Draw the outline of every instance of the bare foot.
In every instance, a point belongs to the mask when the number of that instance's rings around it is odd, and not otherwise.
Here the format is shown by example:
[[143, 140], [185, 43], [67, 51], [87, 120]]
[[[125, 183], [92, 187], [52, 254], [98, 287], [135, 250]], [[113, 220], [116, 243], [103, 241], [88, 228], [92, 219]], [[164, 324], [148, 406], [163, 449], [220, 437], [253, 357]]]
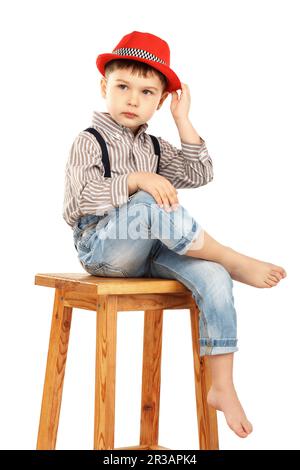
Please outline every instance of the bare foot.
[[223, 389], [216, 389], [212, 387], [210, 389], [207, 396], [207, 401], [209, 405], [220, 411], [223, 411], [228, 425], [238, 436], [244, 438], [248, 436], [253, 430], [252, 424], [248, 420], [243, 409], [239, 400], [237, 394], [233, 385]]
[[279, 281], [287, 276], [286, 271], [282, 267], [252, 258], [237, 252], [230, 247], [226, 247], [227, 249], [224, 255], [224, 259], [222, 263], [226, 268], [234, 280], [256, 287], [263, 288], [269, 288], [277, 285]]

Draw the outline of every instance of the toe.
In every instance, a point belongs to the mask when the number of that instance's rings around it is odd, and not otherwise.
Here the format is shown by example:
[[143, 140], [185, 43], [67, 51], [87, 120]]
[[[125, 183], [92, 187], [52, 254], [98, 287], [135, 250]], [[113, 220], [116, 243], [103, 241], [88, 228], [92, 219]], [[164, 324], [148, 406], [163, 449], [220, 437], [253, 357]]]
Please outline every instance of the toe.
[[253, 431], [253, 427], [251, 423], [247, 420], [247, 421], [242, 423], [242, 425], [244, 429], [248, 434], [252, 432]]
[[278, 283], [280, 281], [280, 277], [279, 275], [275, 275], [269, 274], [268, 278], [276, 283]]
[[236, 433], [237, 434], [241, 437], [247, 437], [248, 435], [248, 434], [243, 427], [243, 426], [239, 425], [241, 426], [236, 426], [234, 430]]
[[286, 277], [286, 273], [284, 269], [285, 268], [283, 268], [279, 266], [275, 266], [273, 269], [274, 271], [279, 273], [282, 277]]
[[248, 433], [245, 429], [241, 422], [235, 422], [228, 420], [227, 422], [229, 426], [238, 436], [242, 437], [246, 437], [248, 434]]
[[279, 281], [283, 278], [283, 274], [278, 272], [278, 271], [273, 270], [269, 273], [273, 276], [275, 276], [275, 278]]
[[268, 283], [265, 279], [264, 283], [264, 287], [267, 288], [273, 287], [269, 284]]
[[265, 285], [266, 283], [268, 287], [272, 287], [276, 285], [276, 283], [272, 280], [269, 279], [269, 277], [264, 281], [265, 283]]

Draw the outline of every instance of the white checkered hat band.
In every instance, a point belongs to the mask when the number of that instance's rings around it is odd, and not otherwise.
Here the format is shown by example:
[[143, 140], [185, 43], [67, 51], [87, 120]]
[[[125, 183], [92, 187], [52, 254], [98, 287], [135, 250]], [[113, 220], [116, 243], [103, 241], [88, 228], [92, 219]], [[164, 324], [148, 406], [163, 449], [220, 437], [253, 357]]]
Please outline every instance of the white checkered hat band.
[[141, 49], [131, 48], [121, 48], [113, 50], [115, 51], [112, 52], [119, 55], [124, 55], [128, 56], [139, 57], [157, 62], [161, 63], [166, 65], [166, 62], [160, 59], [156, 56], [152, 54], [147, 51]]

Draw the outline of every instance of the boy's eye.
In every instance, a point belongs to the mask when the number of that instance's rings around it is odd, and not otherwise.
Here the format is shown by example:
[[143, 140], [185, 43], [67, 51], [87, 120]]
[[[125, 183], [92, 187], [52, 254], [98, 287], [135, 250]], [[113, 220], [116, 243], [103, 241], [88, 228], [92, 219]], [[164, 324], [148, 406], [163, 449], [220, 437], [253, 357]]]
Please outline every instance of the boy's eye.
[[[125, 86], [126, 88], [126, 85], [122, 84], [118, 85], [120, 87], [124, 87]], [[151, 94], [153, 93], [149, 90], [146, 89], [142, 91], [147, 91]]]

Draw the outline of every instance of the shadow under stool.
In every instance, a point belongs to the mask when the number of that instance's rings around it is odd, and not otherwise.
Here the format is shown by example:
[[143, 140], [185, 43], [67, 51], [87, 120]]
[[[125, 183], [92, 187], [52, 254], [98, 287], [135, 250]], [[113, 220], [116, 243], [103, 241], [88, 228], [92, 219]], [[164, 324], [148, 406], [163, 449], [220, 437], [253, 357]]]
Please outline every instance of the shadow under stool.
[[62, 273], [58, 274], [36, 274], [34, 284], [55, 288], [53, 311], [44, 384], [37, 443], [37, 450], [55, 450], [63, 388], [63, 385], [72, 315], [72, 309], [76, 308], [96, 311], [96, 350], [94, 420], [94, 450], [114, 450], [116, 366], [117, 326], [117, 311], [144, 311], [144, 325], [140, 431], [140, 443], [133, 446], [116, 449], [168, 449], [158, 444], [161, 369], [162, 331], [164, 309], [189, 309], [190, 313], [197, 417], [199, 444], [200, 450], [215, 450], [219, 448], [218, 437], [218, 427], [216, 410], [208, 405], [206, 399], [211, 382], [209, 364], [206, 356], [200, 356], [199, 329], [199, 310], [190, 291], [180, 281], [157, 278], [112, 278], [93, 276], [86, 273]]

